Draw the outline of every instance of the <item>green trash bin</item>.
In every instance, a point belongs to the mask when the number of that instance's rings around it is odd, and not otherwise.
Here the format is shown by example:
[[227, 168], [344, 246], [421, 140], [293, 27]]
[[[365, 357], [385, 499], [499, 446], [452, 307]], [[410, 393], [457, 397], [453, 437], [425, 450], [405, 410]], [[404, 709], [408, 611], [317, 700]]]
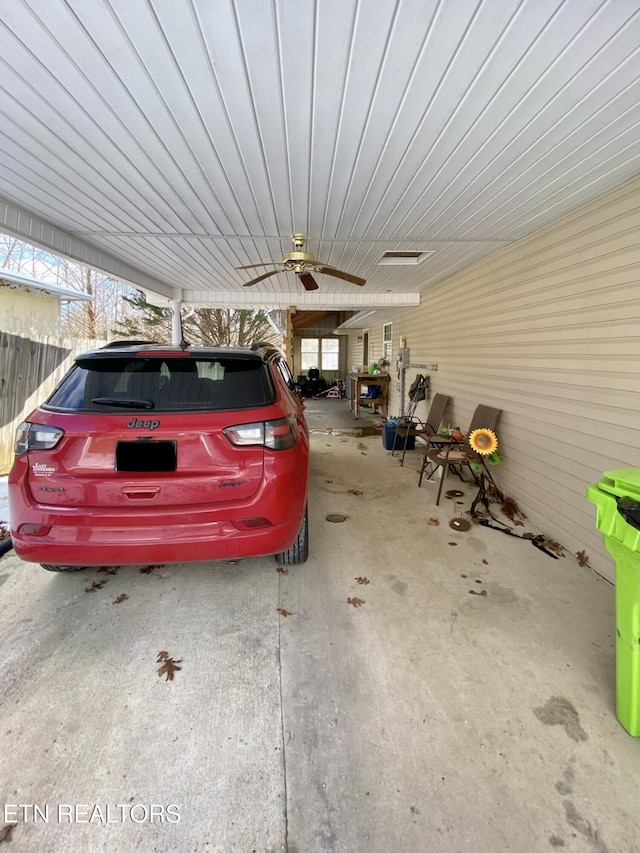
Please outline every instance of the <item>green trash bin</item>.
[[605, 472], [599, 483], [587, 486], [587, 498], [597, 505], [597, 529], [602, 532], [605, 546], [615, 560], [616, 570], [615, 600], [616, 608], [616, 711], [619, 721], [632, 736], [640, 736], [640, 529], [633, 525], [639, 522], [636, 515], [632, 517], [631, 512], [636, 513], [640, 502], [640, 468], [627, 468]]

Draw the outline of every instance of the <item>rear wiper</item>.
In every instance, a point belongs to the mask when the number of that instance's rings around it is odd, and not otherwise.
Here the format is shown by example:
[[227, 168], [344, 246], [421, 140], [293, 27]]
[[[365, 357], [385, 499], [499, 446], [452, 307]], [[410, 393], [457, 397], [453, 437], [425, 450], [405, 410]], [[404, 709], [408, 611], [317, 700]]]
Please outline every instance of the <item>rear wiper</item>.
[[125, 408], [134, 408], [151, 409], [155, 408], [154, 402], [150, 400], [134, 398], [108, 397], [97, 397], [92, 399], [91, 398], [91, 403], [99, 405], [107, 405]]

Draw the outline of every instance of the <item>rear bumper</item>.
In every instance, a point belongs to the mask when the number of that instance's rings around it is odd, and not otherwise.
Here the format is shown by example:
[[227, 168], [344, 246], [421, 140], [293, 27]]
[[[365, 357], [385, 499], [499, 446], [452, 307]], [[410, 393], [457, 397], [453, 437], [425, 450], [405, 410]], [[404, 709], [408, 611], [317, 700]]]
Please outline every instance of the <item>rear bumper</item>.
[[[30, 562], [64, 565], [92, 566], [190, 562], [262, 556], [286, 551], [296, 539], [305, 510], [307, 490], [307, 459], [291, 456], [288, 470], [283, 470], [281, 456], [278, 471], [272, 474], [267, 464], [265, 479], [257, 494], [247, 500], [208, 505], [150, 506], [133, 506], [129, 508], [59, 507], [36, 503], [28, 490], [22, 464], [16, 464], [9, 477], [9, 499], [13, 547], [20, 558]], [[50, 528], [45, 535], [25, 534], [21, 529], [24, 524], [43, 525]], [[268, 518], [269, 526], [244, 528], [243, 519]]]
[[154, 525], [118, 527], [104, 526], [89, 528], [63, 524], [54, 524], [46, 536], [12, 534], [13, 547], [20, 558], [29, 562], [90, 566], [188, 562], [260, 556], [286, 551], [296, 538], [302, 518], [301, 516], [285, 523], [251, 530], [238, 530], [231, 522], [177, 523], [175, 518]]

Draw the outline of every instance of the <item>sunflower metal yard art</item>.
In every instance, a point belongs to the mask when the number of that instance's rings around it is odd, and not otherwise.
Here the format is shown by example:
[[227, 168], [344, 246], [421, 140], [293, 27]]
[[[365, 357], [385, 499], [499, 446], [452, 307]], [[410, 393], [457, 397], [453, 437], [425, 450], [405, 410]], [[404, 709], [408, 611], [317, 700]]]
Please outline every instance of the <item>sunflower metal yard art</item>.
[[487, 428], [481, 428], [473, 431], [469, 436], [469, 443], [472, 449], [479, 454], [484, 456], [488, 456], [494, 453], [497, 449], [498, 445], [498, 441], [497, 437], [493, 431]]

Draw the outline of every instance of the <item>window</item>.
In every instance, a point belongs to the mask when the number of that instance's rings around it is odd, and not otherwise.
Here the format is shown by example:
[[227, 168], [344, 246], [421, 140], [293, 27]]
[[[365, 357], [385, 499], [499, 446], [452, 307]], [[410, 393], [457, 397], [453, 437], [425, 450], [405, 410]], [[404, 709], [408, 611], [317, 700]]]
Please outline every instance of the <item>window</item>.
[[301, 368], [303, 372], [307, 372], [310, 368], [319, 367], [319, 339], [315, 338], [303, 338], [301, 341]]
[[295, 386], [293, 376], [287, 363], [283, 359], [279, 359], [276, 364], [277, 368], [278, 369], [286, 384], [289, 389], [293, 390]]
[[339, 340], [325, 339], [321, 339], [321, 371], [339, 371]]
[[392, 349], [392, 323], [386, 323], [383, 327], [383, 348], [382, 355], [387, 361], [391, 361]]
[[321, 372], [326, 371], [339, 371], [340, 340], [333, 338], [301, 338], [301, 371], [306, 374], [310, 368], [319, 368]]
[[146, 408], [161, 411], [218, 411], [257, 407], [271, 404], [276, 397], [270, 372], [259, 358], [235, 358], [226, 355], [207, 358], [121, 357], [77, 359], [75, 365], [47, 402], [48, 407], [56, 409], [120, 414], [127, 409]]

